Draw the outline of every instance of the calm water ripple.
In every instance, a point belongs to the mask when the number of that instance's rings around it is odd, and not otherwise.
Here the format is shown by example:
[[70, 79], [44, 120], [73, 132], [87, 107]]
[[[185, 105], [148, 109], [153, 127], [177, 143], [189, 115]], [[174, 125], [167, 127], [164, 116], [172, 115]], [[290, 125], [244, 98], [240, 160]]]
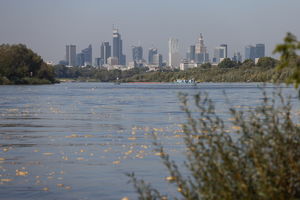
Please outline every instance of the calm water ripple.
[[[120, 199], [125, 196], [135, 200], [135, 194], [131, 185], [127, 184], [128, 178], [123, 174], [134, 171], [140, 177], [152, 182], [164, 191], [173, 193], [174, 188], [165, 184], [164, 179], [167, 175], [159, 158], [153, 150], [151, 133], [155, 131], [170, 153], [178, 162], [182, 161], [184, 149], [180, 124], [185, 122], [185, 117], [179, 108], [178, 93], [183, 92], [194, 94], [205, 90], [216, 103], [216, 109], [224, 119], [229, 118], [226, 112], [226, 103], [223, 92], [225, 91], [232, 104], [241, 109], [248, 109], [262, 101], [261, 89], [257, 86], [262, 86], [268, 91], [273, 91], [275, 86], [270, 84], [264, 86], [256, 83], [236, 83], [232, 84], [210, 83], [200, 84], [196, 87], [192, 86], [169, 84], [126, 84], [116, 85], [109, 83], [64, 83], [55, 85], [29, 86], [0, 86], [0, 199]], [[293, 102], [297, 101], [295, 89], [282, 87], [286, 95], [291, 94]], [[297, 106], [295, 114], [300, 112]]]

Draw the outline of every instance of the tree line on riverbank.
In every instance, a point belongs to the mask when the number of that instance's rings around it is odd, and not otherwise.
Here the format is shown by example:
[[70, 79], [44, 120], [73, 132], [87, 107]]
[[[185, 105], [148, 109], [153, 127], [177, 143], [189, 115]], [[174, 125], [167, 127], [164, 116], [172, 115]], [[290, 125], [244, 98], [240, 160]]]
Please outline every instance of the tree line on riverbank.
[[0, 84], [49, 84], [55, 82], [55, 76], [54, 71], [52, 66], [46, 64], [41, 57], [28, 48], [22, 44], [14, 45], [2, 44], [0, 47]]
[[238, 63], [230, 60], [231, 59], [225, 59], [217, 66], [213, 66], [209, 63], [205, 63], [199, 67], [190, 69], [184, 71], [163, 69], [158, 71], [148, 71], [148, 68], [134, 68], [126, 71], [116, 70], [108, 70], [101, 68], [96, 68], [88, 66], [86, 67], [68, 67], [61, 65], [54, 66], [54, 70], [57, 78], [66, 78], [80, 80], [89, 80], [105, 82], [112, 82], [119, 78], [121, 82], [173, 82], [179, 79], [193, 79], [199, 82], [273, 82], [277, 81], [282, 82], [286, 80], [291, 74], [290, 68], [280, 71], [276, 70], [275, 66], [278, 65], [279, 61], [270, 57], [264, 57], [259, 60], [256, 65], [252, 60], [246, 60], [242, 63]]

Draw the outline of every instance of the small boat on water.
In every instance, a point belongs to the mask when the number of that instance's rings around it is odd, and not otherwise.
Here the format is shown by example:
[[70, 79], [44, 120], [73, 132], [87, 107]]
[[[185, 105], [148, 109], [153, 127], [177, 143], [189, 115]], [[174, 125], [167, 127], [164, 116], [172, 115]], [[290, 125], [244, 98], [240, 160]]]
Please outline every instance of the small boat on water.
[[183, 85], [187, 84], [188, 85], [197, 85], [197, 82], [195, 80], [191, 79], [187, 80], [183, 79], [184, 80], [178, 79], [174, 82], [178, 84], [183, 84]]

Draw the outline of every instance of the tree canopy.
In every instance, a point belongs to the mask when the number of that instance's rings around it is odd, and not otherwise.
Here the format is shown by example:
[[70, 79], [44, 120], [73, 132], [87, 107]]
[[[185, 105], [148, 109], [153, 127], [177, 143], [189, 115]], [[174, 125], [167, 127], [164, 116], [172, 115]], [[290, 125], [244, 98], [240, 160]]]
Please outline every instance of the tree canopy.
[[281, 54], [280, 58], [280, 62], [277, 68], [277, 69], [281, 70], [285, 68], [290, 68], [294, 71], [288, 80], [288, 83], [293, 83], [297, 87], [299, 86], [300, 82], [300, 56], [296, 54], [298, 53], [296, 52], [300, 50], [300, 41], [297, 40], [296, 36], [290, 33], [287, 33], [286, 37], [284, 39], [284, 43], [282, 44], [277, 45], [277, 46], [274, 51], [274, 53], [279, 53]]
[[24, 45], [23, 44], [13, 45], [4, 44], [0, 46], [0, 84], [17, 84], [48, 83], [52, 83], [55, 81], [54, 76], [53, 68], [45, 63], [42, 58]]
[[222, 60], [218, 65], [220, 68], [231, 68], [237, 66], [237, 63], [228, 58], [226, 58]]

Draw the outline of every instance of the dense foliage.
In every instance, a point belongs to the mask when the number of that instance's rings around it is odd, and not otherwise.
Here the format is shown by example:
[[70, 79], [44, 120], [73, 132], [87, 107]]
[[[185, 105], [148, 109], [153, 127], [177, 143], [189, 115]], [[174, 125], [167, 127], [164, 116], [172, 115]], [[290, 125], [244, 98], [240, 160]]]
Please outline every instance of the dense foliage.
[[246, 60], [242, 63], [238, 63], [225, 59], [217, 66], [212, 66], [209, 64], [204, 64], [200, 67], [191, 69], [184, 71], [172, 72], [174, 71], [164, 72], [148, 72], [148, 73], [133, 75], [135, 76], [122, 80], [126, 82], [141, 81], [173, 82], [178, 79], [194, 79], [199, 82], [283, 82], [291, 75], [292, 71], [289, 69], [285, 69], [281, 71], [276, 70], [275, 65], [279, 62], [271, 57], [265, 57], [260, 59], [256, 66], [252, 60]]
[[258, 61], [257, 65], [251, 60], [246, 60], [242, 63], [238, 63], [230, 60], [231, 59], [225, 59], [217, 66], [213, 66], [209, 63], [202, 64], [201, 67], [194, 68], [184, 71], [165, 69], [156, 72], [150, 71], [146, 68], [136, 68], [124, 71], [118, 70], [108, 70], [101, 68], [95, 68], [90, 66], [84, 67], [68, 67], [61, 65], [54, 66], [55, 74], [57, 78], [64, 78], [82, 80], [89, 80], [105, 82], [113, 82], [118, 78], [123, 82], [173, 82], [179, 79], [194, 79], [199, 82], [273, 82], [275, 81], [284, 82], [287, 77], [291, 75], [291, 70], [287, 69], [282, 71], [278, 71], [274, 68], [278, 61], [270, 57], [264, 57]]
[[287, 83], [293, 83], [297, 88], [300, 83], [300, 56], [296, 54], [298, 53], [300, 49], [300, 43], [294, 35], [290, 33], [288, 33], [284, 40], [284, 44], [277, 45], [276, 50], [275, 48], [274, 53], [280, 53], [281, 55], [280, 59], [281, 61], [279, 65], [279, 69], [281, 70], [287, 68], [293, 69], [292, 70], [292, 74], [287, 81], [289, 82]]
[[[205, 95], [200, 94], [194, 96], [196, 110], [191, 110], [188, 105], [188, 96], [181, 93], [180, 97], [183, 111], [185, 111], [188, 121], [183, 127], [186, 150], [185, 170], [175, 163], [157, 140], [155, 144], [170, 175], [167, 180], [174, 184], [178, 189], [178, 194], [172, 194], [172, 196], [181, 196], [184, 199], [192, 200], [197, 199], [221, 199], [230, 200], [234, 199], [246, 200], [279, 199], [283, 200], [300, 198], [300, 128], [292, 119], [292, 109], [289, 101], [286, 102], [283, 97], [274, 95], [271, 99], [264, 95], [262, 104], [254, 109], [243, 111], [232, 108], [229, 109], [232, 121], [225, 123], [216, 111], [213, 102]], [[162, 193], [155, 189], [149, 184], [142, 180], [138, 180], [132, 173], [130, 176], [133, 182], [140, 199], [168, 199], [169, 195]]]
[[10, 45], [4, 44], [0, 46], [0, 84], [32, 84], [51, 83], [55, 82], [53, 68], [45, 63], [40, 56], [35, 53], [24, 45], [21, 44], [17, 45]]
[[61, 79], [65, 78], [81, 80], [91, 80], [105, 82], [112, 82], [117, 80], [118, 79], [116, 78], [123, 79], [134, 76], [136, 74], [142, 74], [146, 72], [147, 68], [134, 68], [129, 70], [123, 71], [115, 69], [116, 70], [109, 70], [101, 68], [97, 68], [89, 66], [83, 67], [67, 67], [63, 65], [55, 65], [54, 68], [55, 74], [57, 78], [61, 78]]

